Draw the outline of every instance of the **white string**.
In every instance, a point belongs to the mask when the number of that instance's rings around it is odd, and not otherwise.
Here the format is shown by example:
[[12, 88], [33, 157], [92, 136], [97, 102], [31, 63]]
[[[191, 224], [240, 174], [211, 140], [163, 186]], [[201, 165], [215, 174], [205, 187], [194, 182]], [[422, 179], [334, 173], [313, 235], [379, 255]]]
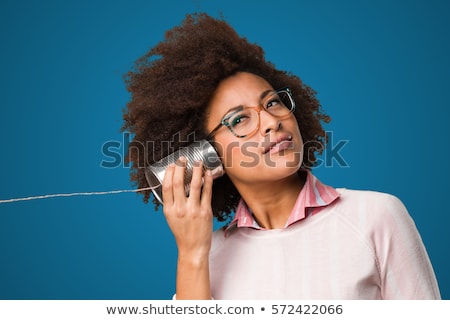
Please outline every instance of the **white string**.
[[78, 192], [74, 193], [56, 194], [50, 194], [46, 195], [34, 196], [19, 198], [0, 200], [0, 204], [2, 203], [6, 203], [24, 201], [28, 201], [32, 200], [49, 198], [60, 197], [84, 196], [97, 195], [115, 194], [119, 193], [132, 192], [139, 192], [152, 189], [149, 187], [145, 188], [138, 189], [122, 190], [104, 191], [98, 192]]

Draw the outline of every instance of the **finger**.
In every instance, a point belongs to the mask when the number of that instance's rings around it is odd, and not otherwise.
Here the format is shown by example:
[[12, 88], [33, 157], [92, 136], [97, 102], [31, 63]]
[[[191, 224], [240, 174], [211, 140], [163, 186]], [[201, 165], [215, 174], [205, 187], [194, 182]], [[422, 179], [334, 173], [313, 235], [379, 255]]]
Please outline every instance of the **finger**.
[[185, 157], [181, 157], [176, 161], [175, 166], [174, 173], [172, 181], [173, 185], [173, 198], [175, 202], [179, 202], [181, 203], [186, 200], [185, 180], [185, 176], [187, 160]]
[[202, 185], [203, 167], [202, 162], [200, 161], [196, 161], [193, 166], [191, 183], [190, 184], [189, 198], [191, 201], [195, 201], [199, 202]]
[[174, 200], [173, 191], [173, 177], [175, 168], [175, 164], [171, 163], [167, 168], [165, 172], [162, 184], [162, 186], [163, 206], [168, 206], [172, 205]]
[[201, 199], [201, 205], [204, 207], [211, 207], [212, 193], [213, 179], [211, 170], [206, 170], [204, 177], [204, 181], [202, 190]]

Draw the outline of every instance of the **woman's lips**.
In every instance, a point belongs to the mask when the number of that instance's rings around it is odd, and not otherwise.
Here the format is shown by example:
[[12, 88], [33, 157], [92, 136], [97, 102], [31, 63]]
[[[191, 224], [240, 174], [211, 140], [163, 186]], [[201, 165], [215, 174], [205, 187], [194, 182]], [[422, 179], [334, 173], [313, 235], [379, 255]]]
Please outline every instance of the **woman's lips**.
[[268, 153], [271, 154], [277, 153], [284, 150], [289, 149], [291, 149], [293, 146], [292, 136], [291, 135], [287, 135], [279, 138], [274, 142], [268, 145], [264, 150], [264, 154]]

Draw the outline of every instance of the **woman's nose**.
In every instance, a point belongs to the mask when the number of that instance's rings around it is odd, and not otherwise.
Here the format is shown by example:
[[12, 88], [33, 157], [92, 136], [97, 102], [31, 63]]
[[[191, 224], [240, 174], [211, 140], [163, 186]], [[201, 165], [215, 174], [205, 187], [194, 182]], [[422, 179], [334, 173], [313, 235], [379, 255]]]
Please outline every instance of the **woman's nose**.
[[265, 110], [261, 110], [259, 114], [260, 126], [260, 134], [263, 136], [267, 135], [271, 131], [276, 131], [280, 129], [281, 123], [279, 119], [271, 114], [267, 111]]

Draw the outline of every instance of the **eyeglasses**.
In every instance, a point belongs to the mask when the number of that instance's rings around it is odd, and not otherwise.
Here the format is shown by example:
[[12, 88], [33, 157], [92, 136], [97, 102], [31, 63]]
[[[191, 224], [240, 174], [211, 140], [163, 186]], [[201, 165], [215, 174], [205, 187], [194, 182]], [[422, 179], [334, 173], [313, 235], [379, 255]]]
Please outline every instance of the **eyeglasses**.
[[284, 88], [277, 90], [269, 91], [265, 93], [263, 98], [258, 106], [254, 107], [248, 107], [240, 106], [231, 110], [211, 132], [207, 138], [211, 139], [222, 126], [226, 126], [237, 138], [244, 138], [252, 135], [260, 128], [260, 112], [263, 110], [280, 119], [287, 118], [294, 111], [296, 106], [289, 88]]

